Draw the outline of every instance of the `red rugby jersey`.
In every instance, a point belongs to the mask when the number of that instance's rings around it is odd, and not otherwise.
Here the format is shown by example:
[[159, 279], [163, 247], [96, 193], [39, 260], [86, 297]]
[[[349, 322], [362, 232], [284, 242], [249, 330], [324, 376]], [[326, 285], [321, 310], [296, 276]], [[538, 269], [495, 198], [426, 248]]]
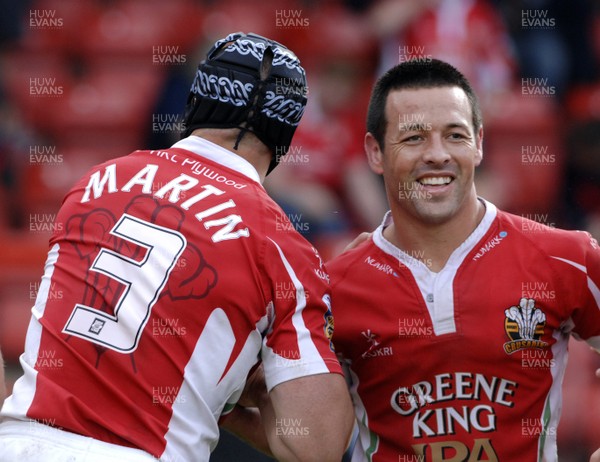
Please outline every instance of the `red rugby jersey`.
[[269, 389], [284, 381], [312, 374], [342, 371], [329, 343], [333, 324], [329, 303], [328, 279], [317, 251], [296, 231], [283, 212], [267, 195], [254, 168], [245, 159], [194, 135], [165, 150], [138, 151], [95, 167], [70, 190], [59, 213], [21, 361], [24, 372], [2, 410], [2, 416], [34, 420], [114, 444], [139, 448], [165, 460], [207, 460], [218, 439], [218, 418], [232, 408], [242, 391], [249, 370], [262, 358]]
[[557, 461], [556, 434], [561, 409], [561, 386], [566, 364], [568, 338], [572, 334], [600, 350], [600, 253], [597, 242], [587, 233], [561, 230], [503, 212], [486, 202], [487, 213], [478, 227], [452, 255], [440, 273], [430, 272], [422, 255], [407, 255], [384, 238], [381, 231], [390, 221], [389, 215], [370, 241], [327, 264], [332, 280], [332, 298], [336, 324], [334, 339], [336, 350], [347, 364], [360, 433], [353, 461]]

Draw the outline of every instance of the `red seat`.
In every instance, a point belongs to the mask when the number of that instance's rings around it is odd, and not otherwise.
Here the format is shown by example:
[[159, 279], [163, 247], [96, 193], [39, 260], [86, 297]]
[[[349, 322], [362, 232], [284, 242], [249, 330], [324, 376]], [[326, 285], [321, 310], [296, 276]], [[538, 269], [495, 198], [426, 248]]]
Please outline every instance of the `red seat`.
[[[519, 91], [504, 95], [492, 104], [493, 112], [484, 115], [484, 155], [481, 170], [485, 179], [487, 171], [491, 172], [479, 189], [481, 194], [510, 212], [530, 216], [537, 221], [547, 220], [547, 224], [553, 224], [551, 219], [542, 215], [551, 210], [558, 196], [562, 179], [561, 167], [564, 160], [560, 122], [558, 111], [554, 98], [536, 97], [524, 97]], [[489, 197], [485, 189], [490, 189], [498, 197]], [[541, 217], [535, 217], [531, 215], [536, 213]]]
[[202, 23], [202, 27], [204, 34], [204, 38], [210, 42], [223, 37], [227, 34], [240, 31], [247, 33], [251, 32], [268, 37], [275, 40], [281, 40], [284, 36], [284, 29], [278, 28], [276, 24], [276, 15], [279, 10], [286, 10], [291, 2], [284, 0], [267, 0], [261, 1], [259, 9], [254, 2], [241, 2], [233, 0], [225, 0], [215, 3], [213, 8], [205, 13]]
[[201, 17], [199, 7], [186, 0], [169, 1], [149, 0], [128, 0], [117, 2], [112, 2], [98, 15], [94, 18], [89, 27], [82, 35], [79, 43], [81, 53], [87, 56], [95, 56], [105, 54], [113, 56], [137, 56], [144, 57], [151, 63], [154, 54], [153, 47], [165, 46], [180, 47], [177, 53], [186, 53], [188, 47], [196, 38], [199, 34], [198, 28]]
[[64, 58], [60, 55], [47, 53], [32, 53], [21, 50], [5, 56], [5, 66], [3, 78], [4, 88], [12, 103], [19, 108], [22, 116], [37, 129], [43, 133], [47, 133], [51, 128], [54, 116], [64, 101], [71, 88], [73, 81]]
[[69, 53], [76, 47], [91, 22], [99, 13], [99, 3], [93, 0], [36, 0], [28, 10], [28, 14], [24, 19], [24, 34], [20, 44], [26, 49], [33, 51], [45, 51], [52, 50], [52, 53]]
[[596, 119], [600, 119], [600, 84], [591, 84], [587, 85], [581, 85], [571, 90], [567, 97], [567, 107], [570, 118], [578, 120]]
[[150, 123], [150, 115], [163, 74], [160, 69], [150, 64], [144, 66], [136, 65], [126, 66], [105, 65], [91, 65], [86, 76], [69, 90], [59, 111], [55, 114], [54, 121], [56, 134], [62, 139], [66, 137], [82, 137], [93, 136], [93, 133], [102, 132], [108, 137], [117, 136], [123, 132], [140, 138]]

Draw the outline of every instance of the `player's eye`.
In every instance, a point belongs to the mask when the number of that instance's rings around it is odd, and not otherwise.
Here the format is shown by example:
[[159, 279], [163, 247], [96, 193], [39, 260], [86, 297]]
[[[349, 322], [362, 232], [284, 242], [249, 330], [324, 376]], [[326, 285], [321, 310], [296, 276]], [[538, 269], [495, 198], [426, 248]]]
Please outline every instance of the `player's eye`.
[[461, 133], [457, 132], [454, 132], [449, 134], [449, 138], [452, 140], [461, 140], [469, 138], [465, 135]]
[[417, 142], [422, 140], [424, 136], [420, 135], [412, 135], [407, 137], [402, 140], [404, 142]]

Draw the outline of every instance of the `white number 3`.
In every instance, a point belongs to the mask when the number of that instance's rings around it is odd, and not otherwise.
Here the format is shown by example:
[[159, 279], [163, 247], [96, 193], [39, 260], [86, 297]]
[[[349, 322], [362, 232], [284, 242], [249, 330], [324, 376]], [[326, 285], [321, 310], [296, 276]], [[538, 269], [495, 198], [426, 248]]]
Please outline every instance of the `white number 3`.
[[126, 286], [115, 307], [113, 315], [82, 304], [76, 304], [62, 332], [73, 335], [122, 353], [131, 353], [137, 348], [142, 332], [149, 319], [151, 311], [177, 260], [187, 245], [185, 237], [179, 232], [124, 214], [109, 233], [147, 249], [144, 259], [139, 262], [103, 247], [89, 269], [103, 274]]

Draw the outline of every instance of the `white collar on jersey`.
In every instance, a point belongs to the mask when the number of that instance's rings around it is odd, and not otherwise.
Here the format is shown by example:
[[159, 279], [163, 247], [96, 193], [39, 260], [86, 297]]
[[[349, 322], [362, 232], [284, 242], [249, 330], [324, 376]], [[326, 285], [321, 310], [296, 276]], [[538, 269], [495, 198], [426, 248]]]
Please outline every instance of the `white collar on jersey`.
[[199, 156], [204, 157], [216, 163], [236, 171], [248, 177], [262, 186], [260, 181], [260, 177], [257, 171], [251, 163], [238, 155], [226, 149], [199, 136], [192, 135], [175, 143], [172, 147], [187, 150]]
[[[481, 239], [489, 229], [497, 214], [497, 209], [495, 205], [481, 197], [477, 198], [485, 205], [485, 213], [483, 218], [479, 224], [461, 245], [454, 250], [447, 263], [451, 265], [458, 265], [464, 258]], [[391, 211], [388, 211], [385, 215], [381, 225], [373, 232], [373, 240], [375, 244], [386, 253], [396, 257], [404, 264], [412, 268], [423, 265], [420, 261], [397, 247], [389, 241], [383, 235], [383, 230], [392, 223]]]

